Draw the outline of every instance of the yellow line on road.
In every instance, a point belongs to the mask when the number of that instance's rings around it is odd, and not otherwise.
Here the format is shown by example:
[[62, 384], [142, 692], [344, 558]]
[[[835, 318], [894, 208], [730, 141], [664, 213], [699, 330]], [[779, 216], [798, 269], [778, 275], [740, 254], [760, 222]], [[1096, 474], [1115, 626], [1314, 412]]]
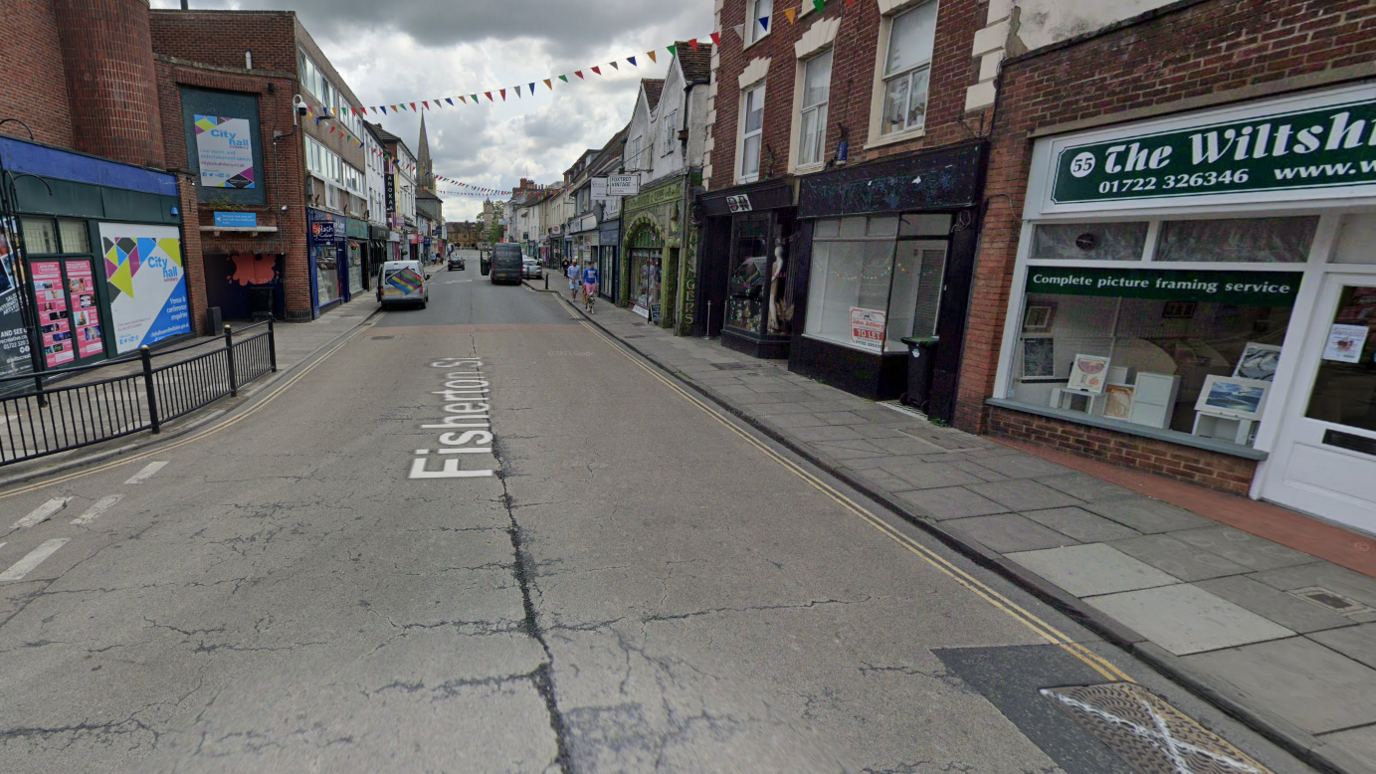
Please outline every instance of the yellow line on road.
[[931, 550], [878, 517], [843, 493], [761, 442], [729, 420], [717, 409], [686, 390], [624, 349], [620, 344], [584, 319], [582, 324], [616, 351], [765, 455], [889, 538], [895, 541], [933, 567], [1052, 644], [1059, 646], [1107, 679], [1128, 682], [1136, 682], [1110, 662], [1082, 645]]
[[189, 437], [164, 445], [157, 445], [152, 450], [115, 460], [89, 468], [22, 486], [0, 493], [0, 500], [24, 494], [130, 464], [165, 455], [171, 451], [196, 442], [215, 434], [251, 416], [281, 395], [345, 345], [358, 334], [371, 327], [370, 323], [362, 325], [320, 356], [312, 363], [282, 383], [277, 385], [254, 405], [239, 413]]

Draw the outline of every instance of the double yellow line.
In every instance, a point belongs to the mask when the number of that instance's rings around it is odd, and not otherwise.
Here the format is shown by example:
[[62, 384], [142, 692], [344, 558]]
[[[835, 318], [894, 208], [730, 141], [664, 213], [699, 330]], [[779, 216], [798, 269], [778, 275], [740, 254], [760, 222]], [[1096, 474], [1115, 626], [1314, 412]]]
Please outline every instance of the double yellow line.
[[763, 454], [887, 537], [894, 541], [940, 572], [1023, 625], [1048, 642], [1061, 648], [1110, 681], [1136, 682], [1113, 664], [1077, 642], [968, 573], [878, 517], [845, 494], [747, 433], [718, 410], [631, 354], [618, 342], [587, 321], [582, 319], [581, 324], [620, 354]]
[[169, 452], [196, 442], [222, 431], [252, 416], [307, 375], [364, 330], [370, 328], [372, 324], [363, 324], [318, 357], [310, 364], [279, 384], [249, 408], [188, 437], [165, 445], [158, 445], [152, 450], [127, 457], [121, 457], [115, 460], [78, 471], [14, 488], [0, 493], [0, 500], [24, 494], [155, 457], [165, 456]]

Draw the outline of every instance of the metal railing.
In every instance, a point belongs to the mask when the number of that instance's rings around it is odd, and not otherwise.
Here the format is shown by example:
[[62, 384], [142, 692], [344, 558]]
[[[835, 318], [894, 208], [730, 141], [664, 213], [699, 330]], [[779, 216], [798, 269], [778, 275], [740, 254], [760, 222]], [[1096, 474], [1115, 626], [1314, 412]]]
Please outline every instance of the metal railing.
[[[237, 396], [239, 387], [277, 369], [273, 320], [268, 320], [235, 330], [225, 324], [222, 343], [212, 350], [158, 366], [153, 361], [208, 345], [203, 341], [155, 353], [144, 345], [138, 355], [87, 366], [0, 378], [0, 388], [11, 382], [38, 380], [34, 388], [20, 393], [0, 394], [0, 466], [67, 451], [147, 430], [159, 434], [163, 422], [188, 414], [221, 398]], [[40, 387], [45, 379], [71, 380], [104, 370], [136, 365], [140, 368], [127, 373], [73, 384]], [[262, 327], [267, 329], [242, 338], [243, 333]]]

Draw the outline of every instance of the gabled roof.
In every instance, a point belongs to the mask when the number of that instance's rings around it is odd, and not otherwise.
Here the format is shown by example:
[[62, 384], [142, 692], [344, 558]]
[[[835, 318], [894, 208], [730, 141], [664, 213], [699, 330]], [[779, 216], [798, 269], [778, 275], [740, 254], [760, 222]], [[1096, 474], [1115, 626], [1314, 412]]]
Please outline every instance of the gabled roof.
[[648, 109], [652, 111], [656, 108], [661, 96], [664, 83], [664, 79], [642, 79], [641, 84], [646, 96]]
[[365, 121], [379, 139], [385, 142], [401, 142], [401, 138], [389, 132], [382, 127], [380, 123], [374, 123]]
[[687, 42], [678, 40], [675, 44], [680, 68], [683, 72], [685, 84], [700, 83], [708, 83], [710, 79], [712, 45], [699, 43], [696, 50]]

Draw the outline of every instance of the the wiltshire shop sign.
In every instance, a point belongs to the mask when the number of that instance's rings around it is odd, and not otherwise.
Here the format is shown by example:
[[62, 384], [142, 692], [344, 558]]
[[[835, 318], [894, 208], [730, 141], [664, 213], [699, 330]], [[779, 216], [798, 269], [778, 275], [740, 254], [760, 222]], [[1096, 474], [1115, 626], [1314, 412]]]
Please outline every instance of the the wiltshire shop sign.
[[1117, 134], [1113, 139], [1058, 146], [1050, 200], [1057, 204], [1225, 195], [1259, 192], [1293, 192], [1314, 189], [1376, 185], [1376, 90], [1367, 88], [1331, 93], [1322, 97], [1292, 98], [1263, 107], [1217, 111], [1189, 126], [1178, 119], [1158, 123], [1165, 131]]

